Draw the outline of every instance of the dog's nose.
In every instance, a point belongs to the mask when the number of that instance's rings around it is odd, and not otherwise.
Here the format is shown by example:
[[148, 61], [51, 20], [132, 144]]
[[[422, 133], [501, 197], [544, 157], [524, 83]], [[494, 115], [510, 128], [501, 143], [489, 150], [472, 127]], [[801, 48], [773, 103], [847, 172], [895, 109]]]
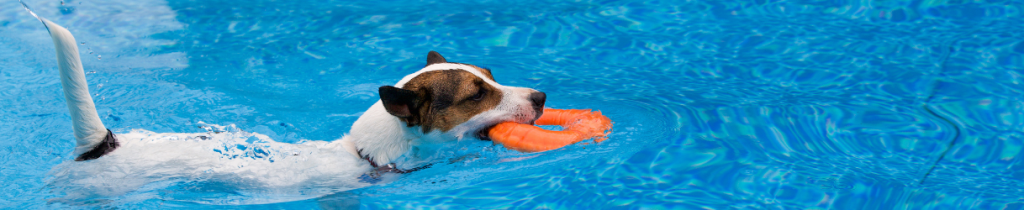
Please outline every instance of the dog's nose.
[[546, 94], [542, 92], [534, 92], [529, 95], [529, 100], [533, 103], [533, 107], [534, 109], [539, 111], [543, 110], [544, 104], [546, 100]]

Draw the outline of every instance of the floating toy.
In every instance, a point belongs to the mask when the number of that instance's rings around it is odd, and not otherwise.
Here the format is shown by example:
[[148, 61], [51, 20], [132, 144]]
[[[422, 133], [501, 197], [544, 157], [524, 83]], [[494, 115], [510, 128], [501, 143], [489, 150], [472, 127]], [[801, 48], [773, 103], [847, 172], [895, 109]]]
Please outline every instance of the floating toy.
[[563, 127], [563, 131], [556, 131], [546, 130], [533, 125], [510, 122], [499, 123], [487, 132], [490, 138], [494, 141], [503, 145], [507, 148], [523, 152], [540, 152], [555, 149], [584, 140], [592, 138], [597, 142], [605, 140], [612, 127], [612, 123], [610, 119], [602, 115], [600, 111], [593, 112], [589, 110], [563, 109], [550, 109], [546, 108], [540, 118], [535, 121], [536, 125], [559, 125]]

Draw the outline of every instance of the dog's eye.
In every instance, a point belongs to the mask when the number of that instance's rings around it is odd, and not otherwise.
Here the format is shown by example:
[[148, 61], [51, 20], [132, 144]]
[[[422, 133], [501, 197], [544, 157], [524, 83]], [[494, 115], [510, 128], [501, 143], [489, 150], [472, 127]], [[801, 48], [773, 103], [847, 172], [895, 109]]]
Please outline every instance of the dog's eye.
[[486, 94], [486, 90], [484, 89], [480, 89], [477, 93], [470, 98], [471, 100], [475, 101], [479, 101], [483, 99]]

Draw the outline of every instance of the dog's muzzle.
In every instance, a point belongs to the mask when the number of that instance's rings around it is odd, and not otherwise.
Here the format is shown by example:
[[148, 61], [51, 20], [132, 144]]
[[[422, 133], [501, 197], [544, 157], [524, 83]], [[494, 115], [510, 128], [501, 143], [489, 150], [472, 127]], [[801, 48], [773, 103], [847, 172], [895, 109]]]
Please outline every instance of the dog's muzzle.
[[540, 91], [529, 94], [529, 99], [532, 103], [533, 108], [536, 114], [535, 119], [533, 120], [535, 120], [541, 116], [543, 112], [545, 101], [546, 103], [546, 94], [543, 92], [538, 92]]
[[[537, 119], [539, 119], [542, 114], [543, 116], [544, 105], [546, 101], [546, 94], [540, 91], [529, 94], [528, 98], [531, 103], [534, 113], [535, 113], [534, 118], [525, 123], [526, 124], [533, 125]], [[490, 140], [488, 133], [497, 123], [490, 125], [486, 126], [476, 132], [477, 137], [482, 140]]]

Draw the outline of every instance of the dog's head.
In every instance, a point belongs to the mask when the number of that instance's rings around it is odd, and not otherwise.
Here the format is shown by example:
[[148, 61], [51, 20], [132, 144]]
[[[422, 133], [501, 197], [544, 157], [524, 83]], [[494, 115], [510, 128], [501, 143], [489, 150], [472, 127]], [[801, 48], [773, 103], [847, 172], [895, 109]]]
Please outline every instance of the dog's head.
[[468, 134], [482, 134], [490, 127], [498, 123], [508, 121], [531, 124], [541, 115], [546, 97], [544, 93], [528, 88], [503, 86], [495, 81], [490, 70], [473, 65], [449, 62], [437, 52], [432, 51], [428, 54], [426, 67], [415, 73], [407, 76], [394, 86], [383, 86], [378, 89], [381, 101], [388, 113], [398, 118], [409, 127], [419, 126], [423, 134], [435, 132], [446, 133], [461, 138]]

